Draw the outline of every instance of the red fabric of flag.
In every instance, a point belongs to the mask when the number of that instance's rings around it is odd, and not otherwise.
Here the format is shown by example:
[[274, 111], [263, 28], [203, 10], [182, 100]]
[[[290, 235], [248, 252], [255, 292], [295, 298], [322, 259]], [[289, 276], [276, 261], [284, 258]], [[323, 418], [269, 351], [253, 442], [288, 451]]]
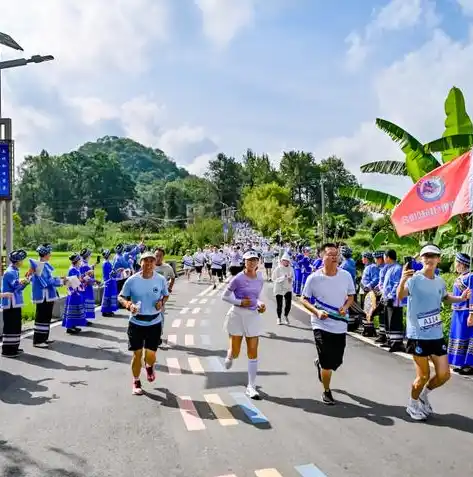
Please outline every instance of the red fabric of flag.
[[392, 214], [391, 219], [398, 235], [403, 236], [442, 225], [446, 223], [454, 216], [472, 211], [472, 159], [471, 151], [443, 165], [421, 178], [412, 188], [395, 208]]

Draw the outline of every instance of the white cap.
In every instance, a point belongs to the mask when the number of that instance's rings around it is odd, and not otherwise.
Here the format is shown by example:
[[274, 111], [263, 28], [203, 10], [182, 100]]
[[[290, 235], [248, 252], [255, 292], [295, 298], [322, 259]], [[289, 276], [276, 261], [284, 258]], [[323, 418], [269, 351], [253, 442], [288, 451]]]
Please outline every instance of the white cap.
[[284, 253], [282, 257], [281, 256], [281, 260], [286, 260], [290, 262], [291, 260], [290, 256], [288, 255], [290, 254]]
[[426, 254], [430, 254], [441, 255], [441, 250], [435, 245], [427, 245], [423, 247], [420, 252], [420, 256], [422, 256]]
[[246, 260], [252, 259], [254, 258], [258, 258], [258, 254], [254, 251], [250, 250], [252, 251], [248, 251], [243, 255], [243, 259]]

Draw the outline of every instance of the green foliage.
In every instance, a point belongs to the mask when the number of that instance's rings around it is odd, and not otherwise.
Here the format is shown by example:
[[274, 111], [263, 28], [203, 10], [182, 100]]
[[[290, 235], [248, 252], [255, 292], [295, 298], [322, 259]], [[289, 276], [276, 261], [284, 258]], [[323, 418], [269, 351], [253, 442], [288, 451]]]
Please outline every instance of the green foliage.
[[354, 199], [358, 199], [364, 202], [366, 209], [372, 212], [385, 213], [393, 210], [396, 205], [400, 202], [400, 199], [392, 195], [376, 190], [351, 186], [353, 187], [341, 187], [339, 190], [340, 196]]
[[[450, 91], [445, 102], [445, 111], [446, 115], [445, 124], [445, 130], [442, 137], [447, 137], [455, 135], [462, 135], [468, 137], [473, 134], [473, 125], [466, 111], [464, 96], [459, 88], [453, 87]], [[450, 148], [442, 152], [442, 159], [444, 163], [448, 162], [455, 158], [460, 156], [468, 150], [470, 146], [468, 144], [466, 147], [454, 148]]]
[[400, 176], [407, 176], [408, 174], [406, 163], [401, 161], [386, 160], [384, 161], [379, 161], [368, 163], [359, 167], [362, 173], [373, 173], [393, 175]]

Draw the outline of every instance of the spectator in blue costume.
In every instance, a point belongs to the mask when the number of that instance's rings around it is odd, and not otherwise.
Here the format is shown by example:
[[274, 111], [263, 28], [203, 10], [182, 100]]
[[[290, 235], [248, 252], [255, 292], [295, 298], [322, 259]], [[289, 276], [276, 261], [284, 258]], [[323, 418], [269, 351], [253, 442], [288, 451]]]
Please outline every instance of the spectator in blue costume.
[[[455, 367], [454, 371], [462, 375], [473, 375], [473, 316], [470, 311], [471, 304], [469, 300], [452, 304], [453, 311], [451, 321], [451, 326], [448, 347], [448, 356], [449, 364]], [[453, 290], [453, 296], [461, 296], [465, 290], [472, 288], [472, 284], [473, 274], [470, 269], [471, 263], [470, 256], [464, 253], [456, 253], [455, 269], [458, 274], [458, 276], [454, 283]]]
[[349, 272], [353, 280], [354, 286], [356, 286], [356, 263], [352, 257], [353, 253], [350, 247], [346, 246], [342, 246], [340, 249], [342, 260], [340, 267], [345, 270]]
[[12, 358], [19, 356], [23, 351], [20, 347], [22, 324], [22, 307], [24, 306], [23, 291], [29, 283], [29, 276], [31, 272], [28, 272], [26, 278], [20, 279], [20, 269], [24, 260], [26, 259], [27, 253], [23, 250], [14, 250], [9, 255], [10, 264], [4, 274], [2, 281], [2, 296], [3, 318], [4, 326], [3, 331], [2, 356]]
[[294, 272], [294, 276], [293, 289], [294, 295], [299, 296], [301, 296], [302, 284], [302, 273], [301, 268], [299, 262], [304, 257], [300, 254], [296, 254], [298, 255], [293, 255], [292, 264]]
[[62, 325], [68, 334], [77, 334], [81, 332], [81, 326], [89, 326], [85, 316], [84, 297], [82, 293], [83, 287], [83, 281], [80, 270], [81, 264], [81, 256], [75, 252], [69, 258], [71, 265], [68, 272], [68, 277], [76, 277], [78, 283], [72, 283], [71, 281], [67, 281], [68, 289], [68, 294], [65, 303]]
[[118, 303], [117, 299], [118, 295], [117, 288], [116, 273], [113, 269], [111, 261], [110, 262], [111, 251], [106, 249], [102, 253], [104, 260], [102, 267], [103, 284], [104, 288], [101, 307], [101, 312], [104, 317], [113, 317], [118, 308]]
[[129, 264], [126, 257], [124, 255], [124, 249], [125, 249], [124, 245], [120, 243], [115, 248], [116, 253], [114, 258], [112, 262], [113, 269], [116, 273], [117, 279], [117, 291], [119, 295], [128, 276], [126, 272], [129, 268]]
[[47, 347], [54, 342], [49, 339], [50, 331], [50, 326], [52, 318], [54, 303], [59, 297], [57, 288], [62, 286], [64, 282], [63, 278], [53, 276], [54, 268], [49, 262], [53, 248], [48, 244], [41, 244], [36, 250], [39, 256], [39, 263], [30, 259], [30, 265], [33, 272], [32, 277], [32, 301], [36, 306], [33, 342], [33, 346], [38, 347]]
[[[379, 268], [373, 261], [373, 253], [365, 251], [362, 255], [362, 260], [364, 267], [361, 279], [360, 288], [360, 304], [363, 309], [365, 297], [368, 293], [373, 292], [379, 281]], [[374, 310], [376, 310], [377, 300], [373, 299], [372, 305], [373, 309], [372, 315], [368, 316], [365, 313], [365, 318], [363, 321], [363, 336], [372, 337], [376, 336], [373, 319], [374, 314]]]
[[386, 320], [386, 309], [384, 301], [382, 300], [384, 277], [386, 273], [387, 269], [387, 264], [384, 259], [385, 251], [377, 251], [372, 255], [374, 256], [376, 265], [379, 271], [379, 277], [378, 282], [374, 290], [379, 300], [378, 306], [375, 312], [374, 316], [378, 315], [379, 319], [378, 338], [374, 341], [379, 344], [383, 344], [387, 343], [385, 322]]
[[309, 247], [305, 247], [303, 251], [303, 255], [299, 262], [299, 264], [301, 271], [301, 276], [302, 284], [301, 288], [303, 289], [308, 278], [312, 272], [312, 261], [310, 257], [310, 255], [311, 251]]
[[[84, 306], [85, 316], [87, 320], [91, 320], [95, 319], [95, 298], [93, 286], [96, 282], [94, 274], [94, 269], [95, 265], [91, 266], [88, 261], [92, 252], [88, 249], [83, 249], [80, 253], [82, 260], [80, 271], [83, 282], [83, 289], [82, 293], [84, 298]], [[88, 326], [92, 325], [91, 321], [87, 321]]]

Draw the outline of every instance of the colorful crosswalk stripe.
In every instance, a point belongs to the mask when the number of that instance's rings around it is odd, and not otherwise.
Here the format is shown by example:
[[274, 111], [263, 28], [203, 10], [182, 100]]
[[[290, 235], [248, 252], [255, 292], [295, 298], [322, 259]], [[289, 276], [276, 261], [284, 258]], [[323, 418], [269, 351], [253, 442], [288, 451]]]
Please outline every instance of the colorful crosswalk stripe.
[[209, 335], [201, 335], [201, 341], [202, 345], [206, 346], [210, 346], [211, 344], [211, 340]]
[[200, 297], [207, 295], [207, 293], [211, 291], [213, 289], [213, 285], [210, 285], [209, 287], [200, 292], [197, 296]]
[[214, 414], [217, 418], [218, 422], [223, 426], [230, 426], [237, 425], [238, 422], [233, 416], [222, 400], [219, 395], [215, 394], [207, 394], [203, 396]]
[[180, 312], [180, 314], [184, 314], [188, 313], [189, 309], [190, 308], [187, 307], [183, 308]]
[[296, 471], [303, 477], [328, 477], [324, 473], [317, 468], [314, 464], [307, 464], [305, 465], [295, 466]]
[[268, 423], [268, 419], [262, 414], [244, 393], [240, 392], [231, 392], [230, 394], [235, 401], [242, 409], [248, 418], [253, 424], [257, 424]]
[[263, 469], [257, 470], [255, 471], [255, 475], [258, 477], [283, 477], [276, 469], [272, 468], [267, 468], [269, 469]]
[[178, 359], [176, 358], [166, 358], [166, 365], [168, 369], [169, 374], [172, 375], [179, 375], [181, 374], [181, 370]]
[[191, 369], [192, 373], [197, 374], [205, 374], [205, 372], [198, 357], [188, 357], [188, 361], [190, 369]]
[[192, 310], [192, 314], [198, 314], [200, 312], [200, 308], [197, 307]]
[[207, 319], [202, 319], [200, 322], [200, 326], [202, 327], [206, 327], [209, 326], [209, 320]]
[[193, 346], [194, 344], [194, 335], [185, 334], [185, 345], [188, 346]]
[[180, 411], [182, 417], [186, 426], [187, 430], [192, 431], [203, 430], [206, 428], [204, 423], [198, 414], [190, 396], [182, 396], [177, 398], [178, 404]]
[[209, 356], [211, 357], [207, 357], [207, 362], [210, 369], [214, 372], [221, 372], [225, 371], [225, 368], [221, 360], [218, 356]]
[[171, 326], [174, 328], [176, 328], [180, 327], [181, 323], [181, 319], [174, 319]]
[[186, 327], [194, 327], [195, 325], [196, 320], [194, 319], [188, 319], [186, 323]]
[[220, 477], [238, 477], [234, 474], [226, 474], [228, 475], [217, 476]]
[[169, 334], [167, 338], [167, 343], [170, 345], [176, 345], [177, 343], [177, 335], [173, 334]]

